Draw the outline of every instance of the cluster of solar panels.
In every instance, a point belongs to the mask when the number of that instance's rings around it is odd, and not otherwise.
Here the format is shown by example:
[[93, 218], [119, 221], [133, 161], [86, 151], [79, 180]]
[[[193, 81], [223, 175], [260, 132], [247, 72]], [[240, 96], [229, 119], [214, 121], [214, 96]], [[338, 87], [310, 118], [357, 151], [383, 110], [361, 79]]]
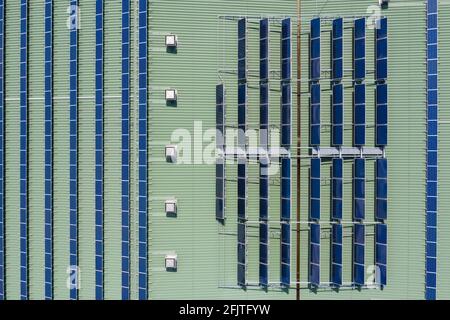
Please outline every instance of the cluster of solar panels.
[[0, 300], [5, 300], [5, 239], [4, 235], [5, 231], [5, 210], [5, 183], [4, 176], [5, 168], [4, 164], [5, 154], [5, 125], [4, 121], [5, 111], [5, 98], [4, 67], [4, 34], [5, 28], [4, 19], [5, 11], [4, 0], [0, 0]]
[[96, 90], [95, 101], [96, 105], [95, 126], [95, 188], [95, 272], [95, 285], [96, 299], [99, 300], [103, 299], [103, 261], [104, 257], [103, 226], [103, 181], [104, 171], [103, 132], [104, 128], [103, 123], [104, 105], [103, 96], [103, 34], [103, 0], [96, 0], [96, 53], [95, 76], [95, 86]]
[[426, 203], [426, 286], [425, 295], [426, 299], [436, 299], [437, 275], [437, 195], [438, 171], [438, 141], [437, 143], [438, 135], [438, 0], [428, 0], [427, 3], [427, 152]]
[[130, 15], [130, 0], [123, 0], [122, 3], [122, 273], [122, 299], [127, 301], [130, 297], [130, 207], [130, 156], [130, 103]]
[[[292, 113], [291, 71], [292, 57], [291, 20], [287, 18], [281, 21], [281, 77], [280, 81], [281, 101], [281, 147], [287, 151], [280, 159], [281, 172], [280, 195], [281, 254], [280, 285], [290, 286], [291, 242], [291, 155]], [[238, 285], [245, 286], [247, 282], [247, 194], [248, 172], [246, 150], [248, 72], [247, 67], [247, 19], [238, 20], [238, 150], [237, 199], [238, 245], [237, 252], [238, 262], [237, 273]], [[267, 175], [269, 164], [268, 152], [269, 106], [269, 19], [261, 19], [260, 24], [260, 150], [259, 202], [260, 206], [259, 223], [260, 227], [259, 282], [261, 286], [269, 286], [268, 268], [269, 246], [269, 179]], [[354, 19], [353, 53], [354, 113], [354, 137], [353, 142], [356, 147], [363, 147], [366, 143], [365, 131], [366, 127], [366, 18]], [[366, 159], [362, 156], [354, 159], [353, 174], [353, 284], [365, 285], [365, 205]], [[343, 147], [344, 116], [343, 85], [344, 72], [343, 63], [344, 18], [336, 18], [332, 24], [332, 146]], [[342, 285], [343, 225], [343, 157], [332, 158], [332, 214], [331, 284], [338, 286]], [[310, 21], [310, 145], [314, 148], [320, 148], [321, 121], [320, 117], [321, 99], [321, 21], [319, 17]], [[318, 156], [311, 158], [309, 215], [310, 227], [309, 282], [315, 286], [320, 286], [320, 265], [321, 169], [322, 159]], [[379, 28], [376, 33], [377, 134], [376, 145], [382, 149], [387, 143], [387, 20], [383, 18], [377, 22]], [[387, 234], [385, 222], [387, 215], [387, 160], [379, 157], [376, 161], [376, 245], [375, 260], [379, 270], [377, 281], [379, 285], [386, 285], [386, 264]], [[216, 86], [216, 102], [217, 148], [220, 154], [216, 166], [216, 219], [221, 220], [225, 219], [224, 209], [225, 171], [223, 155], [225, 148], [225, 89], [223, 83]]]
[[[363, 147], [366, 143], [366, 18], [358, 18], [353, 21], [353, 85], [354, 89], [353, 106], [353, 143], [355, 147]], [[366, 233], [365, 218], [365, 204], [366, 158], [362, 156], [353, 160], [353, 263], [353, 284], [365, 285], [365, 237]], [[344, 124], [343, 105], [343, 79], [344, 75], [343, 62], [343, 43], [344, 19], [338, 18], [332, 21], [331, 57], [332, 65], [331, 79], [332, 99], [332, 135], [331, 144], [338, 148], [344, 146], [343, 135]], [[387, 144], [387, 18], [381, 18], [378, 22], [375, 35], [376, 45], [376, 70], [375, 74], [377, 103], [376, 108], [376, 147], [384, 148]], [[332, 158], [332, 213], [331, 285], [342, 286], [342, 254], [343, 232], [342, 220], [343, 176], [343, 157]], [[375, 229], [376, 239], [375, 260], [377, 268], [377, 285], [386, 285], [387, 234], [385, 221], [387, 217], [387, 160], [379, 157], [376, 161], [376, 206], [375, 213], [376, 225]], [[310, 146], [317, 149], [321, 144], [320, 98], [321, 94], [320, 79], [321, 75], [320, 60], [321, 22], [320, 18], [314, 18], [310, 25]], [[321, 158], [311, 158], [310, 181], [310, 201], [309, 208], [310, 230], [309, 280], [311, 285], [320, 286], [320, 248], [320, 210]]]
[[53, 0], [46, 0], [45, 3], [45, 54], [45, 72], [44, 76], [45, 80], [44, 106], [45, 112], [45, 188], [44, 194], [45, 216], [45, 228], [44, 232], [45, 246], [45, 289], [44, 291], [45, 299], [53, 299], [53, 245], [52, 241], [53, 235], [53, 150], [53, 60]]
[[148, 189], [148, 162], [147, 135], [148, 117], [147, 113], [148, 107], [148, 54], [148, 1], [144, 0], [139, 0], [139, 94], [139, 148], [139, 158], [138, 162], [139, 170], [139, 185], [138, 189], [139, 197], [138, 211], [139, 229], [139, 243], [138, 258], [139, 262], [138, 273], [138, 296], [140, 300], [148, 300]]
[[[70, 185], [69, 189], [70, 207], [70, 230], [69, 234], [70, 242], [70, 264], [71, 272], [77, 273], [78, 257], [78, 173], [78, 12], [78, 0], [72, 0], [70, 3], [70, 15], [71, 19], [70, 32], [70, 66], [69, 70], [70, 88], [69, 92], [70, 106]], [[70, 299], [75, 300], [78, 298], [78, 289], [76, 283], [72, 283], [70, 287]]]
[[[280, 283], [285, 286], [290, 286], [291, 235], [291, 161], [290, 157], [291, 139], [291, 112], [292, 96], [291, 89], [292, 67], [291, 20], [287, 18], [281, 21], [281, 78], [280, 84], [281, 96], [281, 145], [289, 155], [280, 157], [281, 173], [281, 202], [280, 213], [281, 235], [281, 264]], [[247, 233], [248, 173], [246, 136], [247, 126], [247, 91], [248, 87], [247, 52], [247, 21], [244, 17], [238, 21], [238, 126], [238, 130], [237, 215], [237, 243], [237, 283], [241, 286], [246, 286], [247, 260]], [[259, 157], [260, 171], [259, 202], [260, 208], [259, 283], [266, 288], [269, 284], [268, 266], [269, 248], [269, 178], [268, 174], [270, 162], [268, 153], [269, 149], [269, 34], [270, 26], [269, 19], [262, 19], [259, 24], [260, 28], [260, 141], [261, 153]], [[220, 221], [225, 218], [224, 209], [225, 174], [224, 159], [223, 155], [225, 150], [225, 89], [223, 84], [218, 84], [216, 88], [216, 116], [217, 148], [219, 155], [216, 164], [216, 218]]]
[[269, 165], [269, 159], [267, 154], [269, 146], [269, 57], [269, 28], [270, 24], [268, 19], [262, 19], [260, 22], [260, 146], [265, 154], [260, 155], [260, 166], [259, 205], [260, 209], [259, 216], [260, 221], [259, 268], [259, 283], [263, 286], [267, 286], [269, 279], [268, 273], [269, 253], [269, 177], [268, 173]]
[[28, 147], [28, 58], [28, 0], [21, 0], [20, 7], [20, 161], [20, 249], [20, 298], [24, 300], [28, 299]]
[[247, 108], [247, 21], [245, 18], [238, 21], [238, 131], [238, 145], [239, 151], [238, 160], [237, 185], [238, 183], [237, 206], [238, 239], [237, 252], [238, 257], [237, 270], [237, 284], [241, 286], [246, 286], [247, 260], [247, 197], [248, 193], [247, 186], [247, 170], [248, 172], [246, 153]]

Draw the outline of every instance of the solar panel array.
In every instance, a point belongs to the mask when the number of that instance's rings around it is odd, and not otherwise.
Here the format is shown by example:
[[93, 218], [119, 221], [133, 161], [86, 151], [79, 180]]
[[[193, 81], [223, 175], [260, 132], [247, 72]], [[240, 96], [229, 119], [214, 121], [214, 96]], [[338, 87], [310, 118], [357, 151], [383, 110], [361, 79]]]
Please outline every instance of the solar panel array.
[[71, 17], [70, 36], [70, 64], [69, 73], [70, 83], [69, 87], [70, 113], [70, 143], [69, 147], [70, 151], [70, 176], [69, 197], [70, 203], [69, 207], [70, 215], [70, 230], [69, 234], [70, 242], [70, 254], [69, 256], [71, 273], [75, 275], [75, 279], [76, 283], [71, 283], [70, 290], [70, 299], [74, 301], [78, 299], [78, 236], [78, 18], [78, 0], [70, 0]]
[[269, 177], [268, 173], [270, 160], [268, 156], [269, 146], [269, 58], [269, 19], [262, 19], [260, 22], [260, 107], [260, 145], [263, 154], [260, 155], [259, 206], [260, 233], [259, 256], [259, 282], [261, 286], [267, 287], [269, 283], [269, 274], [268, 276], [269, 262]]
[[427, 152], [426, 201], [426, 275], [425, 298], [432, 300], [436, 299], [437, 276], [437, 205], [438, 179], [438, 0], [428, 0], [427, 3]]
[[44, 293], [45, 299], [49, 300], [53, 299], [53, 98], [53, 9], [53, 0], [46, 0], [45, 5], [45, 49], [45, 76], [44, 92], [45, 106], [44, 104], [45, 113], [45, 183], [44, 187], [45, 223], [44, 237], [45, 241], [44, 247], [45, 255], [45, 288]]
[[122, 299], [126, 300], [130, 299], [130, 0], [123, 0], [122, 3]]
[[20, 160], [19, 158], [20, 166], [20, 297], [22, 301], [28, 299], [28, 246], [28, 169], [28, 0], [21, 0], [20, 7]]
[[[309, 138], [310, 154], [308, 223], [309, 233], [308, 282], [312, 287], [328, 285], [338, 287], [343, 285], [344, 223], [343, 219], [344, 181], [344, 162], [351, 162], [353, 166], [352, 179], [352, 219], [351, 223], [352, 237], [352, 286], [366, 286], [366, 241], [368, 224], [374, 227], [374, 259], [376, 267], [376, 285], [383, 286], [387, 284], [387, 204], [388, 200], [387, 181], [388, 163], [385, 157], [388, 124], [387, 57], [387, 18], [377, 20], [374, 72], [376, 105], [375, 146], [374, 150], [366, 151], [366, 76], [371, 72], [366, 70], [366, 18], [347, 19], [335, 17], [331, 24], [331, 74], [329, 78], [331, 97], [331, 147], [338, 151], [321, 153], [321, 149], [327, 149], [321, 136], [323, 125], [321, 121], [323, 85], [321, 60], [322, 27], [329, 25], [320, 18], [315, 18], [310, 21], [309, 58], [310, 127]], [[280, 286], [291, 287], [291, 250], [292, 162], [291, 155], [292, 133], [292, 37], [290, 17], [279, 20], [281, 27], [280, 60], [280, 142], [282, 152], [279, 157], [280, 177]], [[248, 18], [239, 18], [237, 24], [238, 41], [237, 64], [238, 133], [237, 164], [237, 284], [242, 287], [248, 285], [247, 273], [248, 269], [247, 247], [248, 243], [247, 227], [248, 221], [248, 163], [249, 149], [246, 140], [248, 108]], [[270, 88], [270, 18], [259, 19], [259, 131], [259, 267], [259, 286], [266, 287], [270, 286], [269, 263], [269, 184], [268, 170], [270, 165], [269, 126]], [[225, 85], [221, 82], [216, 88], [216, 105], [217, 147], [219, 155], [216, 165], [216, 218], [222, 222], [225, 217], [225, 126]], [[330, 220], [331, 242], [329, 284], [321, 282], [321, 239], [323, 230], [321, 217], [323, 201], [321, 191], [324, 180], [322, 166], [325, 162], [331, 164], [331, 205]], [[352, 141], [344, 142], [344, 81], [346, 77], [344, 70], [344, 23], [352, 23], [353, 38], [352, 70], [353, 106]], [[365, 172], [369, 161], [375, 162], [375, 193], [374, 222], [366, 222], [366, 182], [370, 179]], [[352, 143], [353, 147], [345, 147], [346, 143]]]
[[0, 300], [5, 300], [5, 221], [5, 156], [5, 124], [4, 120], [5, 114], [5, 100], [4, 65], [5, 23], [4, 24], [5, 9], [4, 0], [0, 0]]
[[95, 100], [96, 106], [95, 129], [96, 133], [95, 138], [95, 214], [95, 240], [96, 244], [95, 249], [95, 289], [95, 295], [97, 300], [102, 300], [104, 295], [103, 288], [103, 283], [104, 279], [103, 272], [104, 257], [103, 220], [103, 200], [104, 152], [103, 148], [104, 142], [104, 131], [103, 116], [104, 112], [103, 103], [103, 55], [104, 57], [103, 44], [103, 0], [96, 0], [96, 54], [95, 77], [95, 87], [96, 91]]
[[238, 185], [237, 204], [238, 211], [237, 213], [238, 233], [237, 256], [238, 254], [237, 275], [238, 285], [242, 286], [246, 286], [247, 260], [247, 196], [248, 192], [247, 187], [247, 164], [246, 149], [247, 113], [247, 21], [245, 18], [238, 21], [238, 147], [239, 151], [238, 158], [238, 164], [237, 181]]
[[291, 18], [286, 18], [281, 21], [281, 125], [281, 147], [288, 153], [280, 158], [281, 166], [281, 210], [280, 214], [281, 222], [281, 270], [280, 283], [284, 286], [290, 287], [291, 246], [291, 224], [290, 226], [291, 215], [291, 156], [290, 152], [291, 148], [292, 122], [292, 103], [291, 80], [292, 76], [291, 67], [292, 62], [291, 35]]

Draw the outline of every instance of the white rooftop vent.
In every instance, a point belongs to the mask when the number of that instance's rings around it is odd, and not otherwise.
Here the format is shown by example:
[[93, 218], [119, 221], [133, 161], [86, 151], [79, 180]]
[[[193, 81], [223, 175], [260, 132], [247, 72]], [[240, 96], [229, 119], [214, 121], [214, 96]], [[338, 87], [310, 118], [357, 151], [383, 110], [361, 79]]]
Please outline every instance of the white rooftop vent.
[[178, 40], [176, 35], [170, 34], [165, 36], [165, 43], [166, 47], [168, 47], [172, 48], [177, 47], [177, 44]]
[[173, 102], [177, 101], [177, 90], [175, 89], [166, 89], [165, 92], [165, 100], [168, 102]]
[[175, 163], [177, 159], [177, 146], [173, 145], [167, 145], [165, 148], [165, 155], [166, 161], [171, 163]]
[[167, 271], [173, 271], [177, 269], [177, 255], [175, 254], [167, 254], [165, 257], [165, 267]]
[[171, 215], [176, 215], [177, 213], [177, 200], [175, 199], [165, 200], [165, 210], [166, 214]]

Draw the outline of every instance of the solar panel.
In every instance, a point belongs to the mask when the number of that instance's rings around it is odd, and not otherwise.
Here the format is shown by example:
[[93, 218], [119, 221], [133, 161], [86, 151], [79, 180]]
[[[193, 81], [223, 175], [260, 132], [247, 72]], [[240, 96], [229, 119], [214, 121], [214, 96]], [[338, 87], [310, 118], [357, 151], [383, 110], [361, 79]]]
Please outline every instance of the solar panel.
[[320, 224], [316, 223], [310, 223], [310, 253], [309, 280], [310, 284], [314, 286], [320, 286]]
[[[269, 158], [265, 155], [259, 155], [260, 164], [259, 197], [259, 213], [260, 225], [259, 234], [260, 238], [259, 251], [259, 282], [262, 287], [267, 287], [269, 278], [268, 274], [269, 234], [269, 223], [268, 225], [269, 214], [268, 210], [269, 206], [269, 177], [268, 173], [269, 167]], [[260, 22], [260, 147], [267, 153], [269, 144], [269, 56], [269, 19], [262, 19]]]
[[388, 73], [387, 75], [388, 69], [388, 33], [387, 18], [382, 18], [377, 21], [377, 27], [375, 32], [376, 40], [376, 75], [375, 77], [378, 81], [387, 79]]
[[139, 300], [148, 300], [148, 165], [147, 161], [148, 157], [147, 141], [148, 115], [147, 116], [148, 104], [148, 35], [148, 21], [147, 0], [139, 0], [139, 117], [138, 121], [139, 125], [139, 158], [138, 162], [139, 170], [139, 188], [138, 186], [139, 198], [138, 212], [139, 218], [139, 249], [138, 256], [139, 266], [138, 271], [139, 275], [138, 282], [138, 296]]
[[4, 21], [5, 11], [4, 0], [0, 0], [0, 300], [5, 300], [5, 236], [4, 238], [5, 230], [5, 178], [5, 125], [4, 121], [5, 113], [5, 97], [4, 68], [5, 26]]
[[343, 144], [344, 117], [343, 106], [343, 84], [339, 83], [332, 84], [332, 146], [342, 146]]
[[312, 81], [316, 81], [320, 79], [321, 75], [321, 68], [320, 64], [321, 54], [321, 23], [320, 18], [316, 18], [311, 20], [310, 25], [310, 78]]
[[353, 188], [354, 196], [353, 194], [354, 200], [354, 220], [363, 220], [365, 217], [365, 159], [359, 158], [354, 160], [354, 167]]
[[260, 20], [260, 81], [267, 81], [269, 77], [269, 21], [268, 18]]
[[238, 147], [241, 153], [238, 155], [237, 190], [237, 211], [238, 233], [238, 238], [237, 253], [238, 257], [237, 272], [237, 280], [239, 286], [246, 286], [247, 252], [246, 232], [247, 228], [246, 224], [247, 220], [247, 187], [248, 179], [247, 159], [245, 154], [247, 146], [246, 138], [247, 122], [247, 22], [245, 18], [238, 21], [238, 130]]
[[268, 150], [269, 140], [269, 92], [270, 88], [269, 87], [269, 83], [261, 83], [260, 86], [260, 145], [264, 150]]
[[28, 300], [28, 297], [28, 220], [28, 132], [28, 45], [28, 0], [21, 0], [20, 7], [20, 300]]
[[354, 224], [353, 247], [353, 281], [355, 285], [361, 286], [365, 284], [365, 225], [361, 224]]
[[238, 285], [243, 286], [247, 285], [246, 284], [247, 260], [247, 246], [246, 231], [247, 227], [245, 222], [238, 222], [238, 236], [237, 255], [238, 259], [237, 270], [237, 281]]
[[310, 182], [310, 220], [319, 220], [321, 213], [320, 207], [321, 203], [320, 196], [321, 198], [321, 158], [311, 158]]
[[354, 88], [354, 146], [361, 146], [365, 144], [366, 136], [366, 87], [364, 83], [355, 83]]
[[331, 268], [331, 283], [335, 286], [342, 286], [342, 267], [343, 269], [342, 259], [343, 229], [342, 224], [332, 224], [332, 247], [331, 256], [332, 254], [331, 261], [332, 259]]
[[247, 22], [245, 18], [238, 20], [238, 81], [246, 81], [247, 77]]
[[216, 85], [216, 148], [219, 154], [216, 163], [216, 219], [221, 220], [225, 219], [225, 214], [224, 210], [225, 206], [225, 162], [224, 158], [225, 144], [225, 89], [223, 84]]
[[95, 188], [95, 261], [95, 274], [96, 300], [103, 300], [103, 261], [104, 257], [103, 226], [103, 180], [104, 170], [103, 163], [104, 159], [103, 150], [103, 77], [103, 0], [96, 0], [96, 47], [95, 82], [96, 96], [95, 100], [96, 106], [96, 119], [95, 158], [95, 169], [96, 173]]
[[[292, 54], [291, 43], [291, 18], [282, 19], [281, 40], [281, 147], [290, 152], [291, 146], [291, 138], [292, 130], [291, 126], [292, 116], [291, 67]], [[291, 204], [291, 161], [290, 156], [280, 158], [281, 166], [281, 215], [281, 272], [280, 281], [282, 286], [290, 286], [290, 245], [291, 247], [290, 234]]]
[[321, 126], [320, 108], [321, 98], [321, 88], [319, 83], [312, 83], [310, 87], [311, 96], [310, 101], [310, 146], [319, 146], [320, 144], [321, 132], [320, 134]]
[[335, 81], [340, 81], [343, 77], [343, 18], [338, 18], [333, 20], [332, 31], [332, 79]]
[[290, 255], [291, 248], [291, 233], [290, 229], [291, 227], [290, 223], [286, 222], [282, 222], [281, 225], [281, 271], [280, 282], [282, 286], [289, 287], [290, 285], [290, 276], [291, 254]]
[[123, 0], [122, 3], [122, 169], [122, 257], [122, 300], [130, 300], [130, 107], [130, 43], [130, 0]]
[[268, 286], [268, 268], [269, 258], [268, 260], [269, 252], [269, 226], [267, 221], [261, 221], [260, 225], [259, 234], [260, 238], [259, 249], [259, 282], [261, 286], [266, 287]]
[[387, 180], [387, 159], [377, 159], [376, 162], [376, 189], [375, 187], [376, 193], [376, 199], [375, 218], [379, 220], [383, 221], [387, 219], [387, 197], [388, 193]]
[[436, 253], [437, 237], [437, 190], [438, 174], [437, 170], [438, 160], [438, 0], [428, 0], [427, 3], [427, 154], [426, 199], [426, 270], [425, 279], [426, 283], [425, 294], [425, 298], [431, 300], [436, 299], [436, 289], [437, 285], [436, 280], [436, 263], [437, 257]]
[[375, 228], [375, 239], [376, 237], [375, 246], [375, 263], [377, 268], [376, 271], [376, 282], [378, 285], [385, 286], [387, 283], [387, 224], [378, 224]]
[[388, 141], [388, 87], [386, 83], [378, 83], [376, 86], [376, 146], [386, 146]]
[[291, 37], [291, 18], [287, 18], [282, 20], [281, 25], [282, 23], [281, 38], [281, 81], [291, 80], [291, 62], [292, 58]]
[[45, 216], [44, 241], [45, 267], [44, 278], [45, 282], [44, 289], [44, 297], [48, 300], [53, 299], [53, 103], [52, 99], [53, 95], [53, 8], [53, 0], [46, 0], [44, 10], [45, 45], [44, 52], [45, 64], [44, 79], [44, 97], [45, 121], [44, 136], [45, 160], [44, 158], [45, 168], [44, 196]]
[[366, 18], [359, 18], [354, 21], [354, 42], [353, 46], [354, 46], [353, 50], [354, 68], [354, 80], [361, 80], [365, 78], [366, 74], [366, 30], [365, 32], [366, 24]]
[[281, 256], [281, 284], [286, 286], [290, 286], [290, 230], [291, 208], [291, 158], [281, 158], [281, 229], [281, 249], [282, 247]]
[[334, 158], [332, 161], [332, 211], [331, 215], [332, 219], [338, 221], [342, 219], [343, 201], [343, 158]]

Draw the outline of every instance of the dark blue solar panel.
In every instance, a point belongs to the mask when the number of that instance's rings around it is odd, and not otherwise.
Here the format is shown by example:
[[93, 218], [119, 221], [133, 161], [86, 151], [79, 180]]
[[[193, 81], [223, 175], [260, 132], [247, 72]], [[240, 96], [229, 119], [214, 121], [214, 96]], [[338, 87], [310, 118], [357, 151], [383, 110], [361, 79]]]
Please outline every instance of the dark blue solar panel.
[[427, 162], [426, 167], [427, 171], [426, 190], [426, 272], [425, 279], [426, 283], [425, 290], [425, 298], [431, 300], [436, 299], [437, 290], [436, 289], [436, 268], [437, 220], [437, 184], [438, 179], [437, 170], [438, 155], [437, 157], [438, 123], [438, 83], [437, 79], [438, 71], [438, 0], [428, 0], [427, 3], [427, 99]]
[[382, 18], [377, 21], [376, 38], [376, 77], [375, 75], [376, 80], [383, 80], [387, 79], [388, 73], [388, 32], [387, 30], [388, 26], [387, 22], [387, 18]]
[[281, 285], [286, 286], [290, 286], [290, 267], [291, 257], [290, 253], [291, 247], [291, 233], [290, 229], [291, 227], [289, 223], [285, 222], [281, 224], [281, 270], [280, 281]]
[[388, 168], [387, 167], [387, 159], [377, 159], [376, 162], [376, 202], [375, 215], [376, 219], [383, 220], [387, 219], [387, 200], [388, 196], [387, 173]]
[[238, 232], [237, 255], [238, 259], [237, 270], [237, 279], [238, 285], [242, 286], [246, 286], [246, 272], [247, 264], [246, 241], [246, 223], [238, 221]]
[[361, 146], [365, 144], [366, 132], [366, 88], [364, 83], [356, 83], [354, 86], [354, 146]]
[[354, 219], [359, 220], [363, 220], [365, 217], [365, 160], [360, 158], [354, 160], [354, 175], [353, 188], [354, 196], [353, 194], [354, 200]]
[[332, 76], [333, 80], [338, 80], [342, 79], [343, 75], [343, 18], [338, 18], [333, 20], [332, 33]]
[[20, 160], [19, 158], [20, 166], [20, 249], [20, 299], [24, 301], [28, 299], [28, 222], [28, 135], [28, 45], [28, 0], [21, 0], [20, 7]]
[[216, 162], [216, 219], [223, 220], [225, 217], [224, 206], [225, 200], [224, 196], [225, 182], [224, 149], [225, 147], [225, 89], [223, 83], [216, 86], [216, 148], [219, 153], [219, 157]]
[[281, 38], [281, 81], [291, 80], [291, 60], [292, 56], [291, 39], [291, 18], [287, 18], [282, 20], [281, 25], [282, 23]]
[[291, 158], [281, 158], [281, 219], [284, 221], [289, 221], [291, 217]]
[[216, 85], [216, 128], [217, 132], [216, 141], [216, 148], [223, 151], [224, 145], [225, 122], [225, 90], [223, 84]]
[[359, 80], [364, 79], [366, 75], [366, 34], [365, 30], [366, 26], [366, 18], [361, 18], [354, 21], [354, 46], [353, 50], [354, 50], [353, 56], [354, 60], [354, 79]]
[[292, 128], [291, 129], [292, 122], [291, 124], [292, 118], [292, 113], [291, 83], [287, 82], [281, 84], [281, 91], [282, 95], [281, 100], [281, 142], [281, 147], [289, 150], [291, 146], [291, 134]]
[[96, 71], [95, 79], [96, 87], [96, 125], [95, 154], [95, 169], [96, 173], [95, 188], [95, 234], [96, 250], [95, 255], [96, 291], [96, 300], [103, 300], [103, 252], [104, 248], [103, 237], [103, 166], [103, 0], [96, 0]]
[[320, 199], [321, 195], [321, 158], [311, 158], [310, 182], [310, 220], [319, 220], [321, 214], [320, 207], [321, 203]]
[[44, 258], [45, 267], [44, 278], [45, 276], [44, 295], [47, 300], [53, 299], [53, 103], [52, 99], [53, 93], [53, 7], [53, 0], [46, 0], [44, 9], [45, 33], [45, 51], [44, 55], [45, 59], [44, 63], [45, 67], [44, 99], [45, 119], [45, 177], [44, 194], [45, 216], [44, 242], [45, 260]]
[[261, 81], [266, 80], [268, 80], [269, 76], [269, 21], [267, 18], [265, 19], [260, 20], [260, 77]]
[[269, 238], [269, 226], [267, 222], [261, 222], [259, 231], [260, 235], [259, 254], [259, 279], [260, 285], [265, 287], [268, 286], [268, 270]]
[[387, 225], [383, 224], [377, 224], [375, 230], [375, 239], [376, 237], [375, 246], [375, 263], [377, 267], [376, 272], [376, 283], [383, 286], [387, 284]]
[[342, 200], [343, 196], [343, 159], [339, 158], [332, 159], [332, 215], [331, 213], [332, 219], [338, 220], [342, 220], [342, 212], [343, 204]]
[[261, 83], [260, 88], [260, 144], [261, 148], [267, 150], [269, 141], [269, 83]]
[[5, 125], [4, 121], [5, 113], [5, 103], [4, 60], [5, 34], [5, 11], [4, 0], [0, 0], [0, 300], [5, 300], [5, 236], [4, 238], [5, 230], [5, 178], [4, 180], [5, 174]]
[[321, 55], [321, 23], [320, 18], [316, 18], [311, 20], [310, 25], [310, 76], [311, 80], [319, 80], [321, 75], [320, 57]]
[[377, 84], [376, 89], [376, 146], [386, 146], [388, 141], [388, 91], [387, 84], [383, 83], [384, 84]]
[[343, 228], [341, 224], [332, 224], [332, 251], [331, 253], [332, 257], [331, 262], [332, 260], [331, 267], [331, 283], [336, 286], [342, 285], [342, 252], [343, 232]]
[[122, 300], [130, 300], [130, 191], [130, 130], [129, 126], [130, 118], [130, 62], [129, 58], [130, 54], [130, 0], [123, 0], [122, 3], [122, 278]]
[[147, 146], [148, 138], [147, 136], [148, 118], [147, 114], [148, 110], [148, 35], [148, 22], [147, 1], [143, 0], [139, 0], [139, 75], [139, 137], [140, 141], [139, 146], [139, 161], [139, 207], [138, 209], [139, 221], [139, 252], [138, 256], [139, 264], [138, 295], [140, 300], [148, 300], [148, 166], [147, 159], [148, 151]]
[[354, 224], [353, 248], [353, 280], [354, 284], [359, 285], [365, 285], [365, 226], [362, 224]]
[[[246, 243], [247, 200], [247, 161], [246, 156], [241, 154], [238, 159], [238, 167], [237, 182], [238, 188], [237, 192], [238, 240], [238, 260], [237, 279], [238, 285], [246, 286], [246, 268], [247, 264]], [[247, 110], [247, 20], [244, 18], [238, 21], [238, 130], [238, 146], [241, 150], [246, 151]]]
[[332, 90], [332, 144], [335, 146], [339, 146], [343, 145], [343, 136], [344, 124], [343, 117], [344, 119], [343, 108], [343, 85], [340, 83], [333, 85]]
[[310, 253], [309, 280], [311, 285], [318, 286], [320, 285], [320, 225], [316, 223], [310, 223]]
[[245, 18], [238, 20], [238, 81], [245, 81], [247, 77], [247, 26], [247, 22]]
[[321, 125], [320, 109], [321, 97], [321, 88], [319, 83], [313, 83], [310, 87], [311, 94], [310, 103], [310, 109], [311, 107], [310, 114], [310, 143], [312, 146], [316, 146], [320, 145], [320, 139], [321, 133], [320, 135]]
[[247, 83], [239, 83], [238, 86], [238, 130], [239, 128], [238, 137], [238, 146], [241, 148], [245, 148], [246, 143], [246, 139], [245, 134], [247, 127]]

